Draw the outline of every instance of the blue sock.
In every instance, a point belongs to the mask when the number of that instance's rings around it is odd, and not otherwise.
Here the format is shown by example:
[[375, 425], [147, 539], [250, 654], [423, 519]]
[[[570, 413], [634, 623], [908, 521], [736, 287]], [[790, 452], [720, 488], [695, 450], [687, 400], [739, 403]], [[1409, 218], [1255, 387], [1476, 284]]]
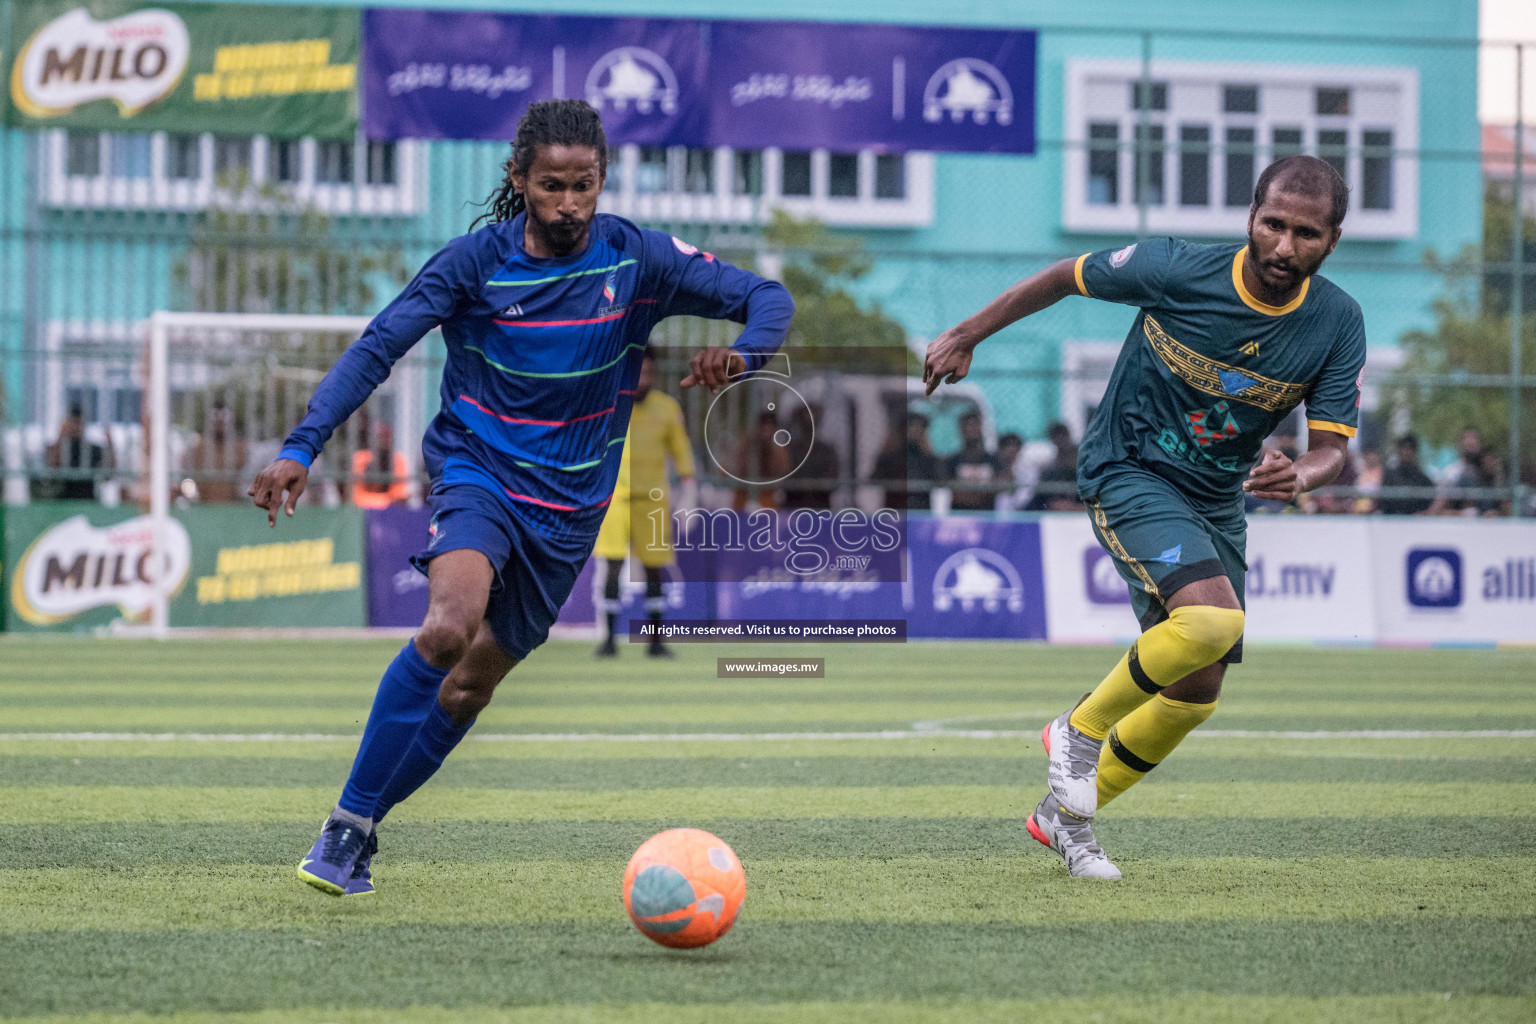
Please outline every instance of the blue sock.
[[410, 640], [385, 671], [374, 701], [352, 769], [338, 804], [344, 810], [364, 818], [370, 817], [389, 780], [411, 749], [413, 740], [433, 708], [438, 708], [437, 694], [448, 670], [434, 667], [424, 659]]
[[373, 809], [374, 822], [381, 821], [391, 808], [411, 795], [435, 773], [447, 756], [463, 738], [475, 722], [456, 724], [438, 702], [434, 700], [427, 718], [422, 724], [408, 753], [399, 764]]

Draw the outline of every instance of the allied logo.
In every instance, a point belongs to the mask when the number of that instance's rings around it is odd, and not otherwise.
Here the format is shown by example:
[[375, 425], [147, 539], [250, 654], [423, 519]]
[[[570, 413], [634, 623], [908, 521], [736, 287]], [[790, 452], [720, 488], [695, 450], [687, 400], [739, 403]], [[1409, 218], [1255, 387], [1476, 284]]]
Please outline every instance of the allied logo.
[[968, 548], [955, 553], [945, 560], [935, 574], [932, 587], [934, 611], [944, 612], [952, 610], [957, 604], [962, 612], [980, 611], [995, 612], [1005, 609], [1014, 613], [1022, 612], [1024, 605], [1024, 591], [1021, 578], [1012, 563], [994, 551], [982, 548]]
[[1455, 608], [1461, 605], [1463, 598], [1463, 583], [1462, 560], [1458, 550], [1447, 548], [1415, 548], [1408, 552], [1406, 562], [1406, 597], [1411, 606], [1421, 608]]
[[642, 115], [657, 112], [670, 116], [676, 112], [679, 93], [677, 78], [668, 63], [653, 51], [641, 47], [625, 46], [608, 52], [596, 62], [587, 76], [585, 94], [588, 103], [600, 112], [607, 109], [623, 112], [631, 108]]
[[1120, 268], [1129, 260], [1137, 247], [1137, 243], [1134, 243], [1113, 253], [1110, 258], [1111, 265], [1115, 268]]
[[162, 552], [156, 557], [153, 520], [147, 515], [102, 528], [93, 527], [85, 515], [76, 515], [50, 528], [31, 543], [15, 567], [11, 591], [12, 606], [23, 620], [34, 625], [53, 625], [93, 608], [117, 605], [129, 619], [144, 618], [160, 593], [170, 597], [180, 589], [189, 575], [191, 546], [186, 529], [175, 519], [167, 520]]
[[92, 101], [110, 100], [116, 103], [122, 116], [130, 117], [172, 93], [179, 84], [187, 67], [191, 41], [185, 24], [174, 12], [161, 9], [140, 10], [110, 21], [97, 22], [84, 7], [76, 8], [43, 26], [21, 47], [14, 65], [11, 84], [12, 101], [23, 113], [34, 118], [56, 117]]
[[1014, 99], [1008, 81], [996, 67], [982, 59], [960, 58], [942, 65], [929, 80], [925, 89], [923, 103], [924, 119], [931, 123], [942, 122], [946, 116], [955, 124], [968, 118], [979, 126], [993, 121], [1005, 127], [1012, 122]]
[[1112, 557], [1100, 547], [1084, 548], [1083, 556], [1086, 597], [1091, 604], [1129, 604], [1131, 600], [1129, 590], [1117, 571]]

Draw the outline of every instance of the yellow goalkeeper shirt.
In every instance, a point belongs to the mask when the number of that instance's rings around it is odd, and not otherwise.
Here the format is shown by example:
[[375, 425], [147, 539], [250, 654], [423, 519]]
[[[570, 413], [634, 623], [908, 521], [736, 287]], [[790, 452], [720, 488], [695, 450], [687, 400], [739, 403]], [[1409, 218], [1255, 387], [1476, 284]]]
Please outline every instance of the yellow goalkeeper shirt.
[[620, 501], [632, 496], [646, 501], [653, 490], [661, 490], [661, 501], [667, 501], [669, 486], [667, 463], [669, 454], [679, 477], [692, 477], [695, 471], [692, 449], [687, 438], [681, 406], [676, 399], [654, 388], [634, 406], [629, 425], [615, 492]]

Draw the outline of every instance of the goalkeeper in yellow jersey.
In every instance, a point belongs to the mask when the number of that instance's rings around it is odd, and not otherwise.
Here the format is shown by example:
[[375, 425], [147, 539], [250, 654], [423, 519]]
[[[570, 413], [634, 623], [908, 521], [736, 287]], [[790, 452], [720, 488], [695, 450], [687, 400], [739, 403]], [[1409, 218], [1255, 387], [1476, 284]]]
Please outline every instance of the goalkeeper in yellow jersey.
[[[631, 549], [646, 571], [646, 612], [653, 626], [659, 626], [664, 612], [663, 569], [673, 562], [671, 539], [672, 524], [667, 461], [669, 457], [682, 484], [691, 484], [695, 470], [680, 403], [671, 396], [654, 389], [657, 370], [654, 349], [646, 347], [616, 487], [593, 551], [607, 563], [602, 605], [606, 618], [607, 637], [595, 653], [600, 657], [615, 657], [618, 652], [615, 639], [616, 619], [621, 606], [621, 581], [624, 559]], [[673, 656], [654, 629], [647, 653], [652, 657], [667, 658]]]

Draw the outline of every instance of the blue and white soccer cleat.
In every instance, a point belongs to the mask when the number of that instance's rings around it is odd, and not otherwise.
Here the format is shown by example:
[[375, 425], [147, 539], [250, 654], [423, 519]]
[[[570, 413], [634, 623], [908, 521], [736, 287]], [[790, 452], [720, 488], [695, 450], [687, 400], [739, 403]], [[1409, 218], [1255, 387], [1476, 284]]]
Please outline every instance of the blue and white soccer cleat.
[[370, 837], [353, 825], [330, 818], [324, 825], [321, 835], [297, 869], [297, 875], [304, 882], [331, 895], [345, 895], [358, 861], [363, 856]]
[[378, 851], [377, 830], [369, 834], [365, 845], [354, 866], [352, 875], [346, 886], [345, 896], [374, 894], [375, 890], [371, 876], [371, 857]]

